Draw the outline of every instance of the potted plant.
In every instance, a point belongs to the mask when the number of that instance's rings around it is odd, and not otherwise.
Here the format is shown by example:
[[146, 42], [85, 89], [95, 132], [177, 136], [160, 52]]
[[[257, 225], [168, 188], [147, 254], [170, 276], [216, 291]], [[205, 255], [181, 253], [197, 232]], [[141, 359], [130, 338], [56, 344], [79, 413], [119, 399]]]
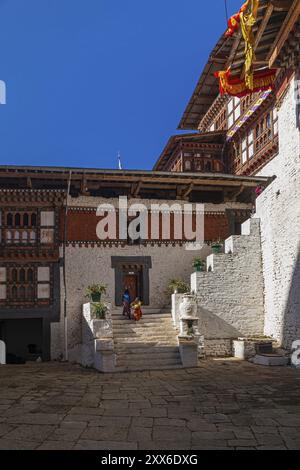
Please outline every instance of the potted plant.
[[173, 279], [169, 282], [168, 289], [168, 294], [180, 293], [183, 294], [189, 292], [190, 292], [190, 286], [184, 281], [180, 279]]
[[92, 314], [96, 319], [101, 320], [105, 320], [108, 309], [107, 305], [101, 302], [96, 302], [98, 303], [92, 303]]
[[204, 270], [205, 262], [200, 258], [195, 258], [193, 262], [193, 267], [195, 268], [196, 272], [200, 272]]
[[212, 251], [214, 254], [218, 254], [222, 252], [223, 245], [221, 241], [219, 240], [214, 242], [213, 242], [212, 246], [211, 244]]
[[102, 284], [94, 284], [89, 286], [88, 286], [86, 290], [86, 297], [90, 299], [91, 301], [95, 303], [97, 302], [101, 302], [102, 293], [103, 294], [105, 294], [107, 290], [107, 286]]

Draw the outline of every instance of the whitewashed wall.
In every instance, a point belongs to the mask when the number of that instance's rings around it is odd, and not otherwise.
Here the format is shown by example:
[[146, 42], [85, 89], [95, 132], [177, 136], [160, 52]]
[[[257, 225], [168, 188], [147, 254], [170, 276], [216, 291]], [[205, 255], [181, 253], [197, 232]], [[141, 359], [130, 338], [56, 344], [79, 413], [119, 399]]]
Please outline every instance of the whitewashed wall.
[[[152, 256], [152, 268], [149, 272], [150, 282], [150, 308], [160, 308], [170, 304], [170, 299], [165, 293], [168, 282], [171, 278], [182, 278], [188, 283], [193, 270], [192, 263], [194, 258], [200, 256], [204, 258], [211, 252], [207, 246], [200, 251], [186, 251], [184, 247], [176, 246], [150, 246], [105, 247], [81, 247], [77, 246], [69, 246], [66, 251], [67, 289], [68, 308], [67, 306], [69, 361], [77, 361], [81, 353], [81, 312], [85, 288], [92, 283], [102, 282], [108, 285], [107, 299], [113, 303], [115, 298], [115, 273], [111, 266], [111, 256]], [[61, 322], [51, 324], [51, 359], [58, 359], [64, 351], [63, 295], [64, 291], [63, 280], [61, 270]], [[75, 199], [70, 198], [69, 205], [73, 207], [92, 208], [98, 207], [100, 203], [116, 204], [118, 199], [108, 199], [83, 196]], [[237, 209], [248, 209], [250, 204], [234, 203], [222, 204], [204, 204], [204, 211], [224, 212], [226, 208]], [[151, 203], [161, 204], [166, 203], [172, 204], [177, 203], [183, 205], [186, 201], [143, 200], [139, 199], [130, 199], [127, 204], [142, 203], [149, 207]]]
[[296, 126], [296, 105], [294, 89], [294, 82], [292, 82], [279, 110], [279, 138], [280, 144], [279, 155], [274, 159], [258, 174], [262, 176], [277, 176], [277, 178], [257, 200], [257, 214], [261, 220], [261, 226], [263, 266], [265, 289], [265, 334], [273, 336], [286, 347], [290, 347], [292, 341], [300, 338], [300, 201], [300, 141], [299, 130]]
[[263, 335], [264, 326], [263, 277], [262, 267], [259, 219], [252, 218], [242, 226], [242, 235], [230, 237], [225, 243], [225, 249], [226, 253], [209, 255], [206, 266], [212, 270], [207, 272], [194, 273], [191, 278], [191, 289], [196, 292], [199, 307], [198, 312], [200, 316], [200, 332], [208, 339], [215, 339], [243, 336]]
[[[147, 247], [132, 246], [115, 248], [103, 247], [89, 247], [69, 246], [66, 251], [67, 285], [67, 292], [68, 304], [67, 308], [68, 324], [68, 341], [70, 353], [70, 360], [75, 360], [80, 353], [81, 341], [81, 313], [85, 290], [89, 284], [100, 282], [108, 285], [108, 289], [106, 298], [113, 303], [115, 298], [115, 272], [111, 265], [111, 256], [150, 256], [152, 260], [152, 267], [149, 271], [150, 285], [150, 307], [157, 308], [168, 306], [170, 302], [170, 298], [166, 293], [168, 282], [171, 278], [181, 278], [189, 283], [193, 260], [197, 256], [206, 256], [210, 250], [207, 246], [199, 252], [186, 251], [184, 247], [177, 246]], [[57, 358], [63, 349], [63, 318], [61, 324], [52, 324], [52, 359]]]

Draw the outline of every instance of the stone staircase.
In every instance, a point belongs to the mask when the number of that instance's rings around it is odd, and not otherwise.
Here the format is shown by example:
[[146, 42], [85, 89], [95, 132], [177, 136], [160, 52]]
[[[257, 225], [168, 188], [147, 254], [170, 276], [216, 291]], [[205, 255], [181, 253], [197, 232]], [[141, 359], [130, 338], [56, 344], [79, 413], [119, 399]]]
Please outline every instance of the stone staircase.
[[171, 314], [145, 308], [144, 307], [142, 320], [135, 322], [124, 317], [121, 310], [112, 312], [114, 342], [116, 357], [116, 371], [133, 371], [171, 369], [182, 367], [177, 337], [177, 333], [173, 325]]

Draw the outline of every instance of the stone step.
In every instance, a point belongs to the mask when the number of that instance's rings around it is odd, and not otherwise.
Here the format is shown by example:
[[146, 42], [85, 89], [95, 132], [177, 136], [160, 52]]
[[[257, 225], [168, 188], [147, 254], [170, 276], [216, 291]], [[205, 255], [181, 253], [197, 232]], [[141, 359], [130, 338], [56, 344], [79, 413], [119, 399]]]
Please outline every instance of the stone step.
[[127, 365], [132, 364], [157, 364], [176, 363], [180, 362], [180, 354], [168, 356], [166, 355], [162, 357], [156, 356], [158, 357], [153, 357], [146, 354], [141, 356], [137, 355], [128, 355], [124, 356], [120, 355], [117, 358], [117, 363], [118, 365], [127, 364]]
[[140, 367], [144, 367], [153, 366], [157, 367], [169, 365], [174, 365], [179, 364], [181, 363], [180, 358], [180, 356], [171, 358], [161, 358], [157, 359], [145, 356], [146, 357], [135, 357], [134, 356], [127, 358], [117, 357], [116, 364], [116, 366], [126, 366], [135, 365]]
[[122, 315], [121, 311], [114, 312], [112, 316], [115, 349], [116, 355], [116, 371], [163, 370], [182, 367], [176, 331], [173, 326], [172, 317], [169, 309], [163, 313], [159, 309], [157, 312], [152, 309], [147, 309], [143, 308], [143, 318], [138, 322], [130, 321]]
[[137, 331], [143, 333], [145, 333], [149, 331], [153, 331], [157, 332], [158, 331], [162, 331], [165, 333], [174, 331], [174, 327], [163, 325], [156, 325], [158, 326], [152, 325], [139, 325], [127, 326], [126, 328], [126, 325], [122, 326], [116, 325], [118, 326], [113, 326], [114, 331], [122, 333], [123, 332], [129, 332], [127, 333], [133, 332], [133, 333]]
[[[162, 315], [143, 315], [141, 319], [138, 323], [151, 321], [157, 323], [161, 322], [162, 321], [167, 321], [172, 319], [171, 315], [170, 314], [169, 314]], [[112, 319], [114, 323], [121, 322], [127, 322], [132, 321], [133, 323], [133, 320], [129, 320], [126, 316], [120, 315], [112, 315]]]
[[[143, 314], [147, 315], [157, 315], [155, 316], [164, 315], [169, 315], [171, 311], [171, 307], [164, 309], [158, 309], [147, 307], [143, 307], [142, 305], [142, 310]], [[117, 310], [111, 310], [111, 313], [113, 316], [122, 315], [122, 313], [123, 309], [121, 308]]]
[[140, 357], [163, 358], [172, 357], [178, 357], [180, 353], [178, 347], [170, 348], [152, 347], [150, 348], [145, 347], [141, 348], [126, 348], [116, 349], [116, 353], [121, 357], [128, 357], [136, 355]]
[[162, 365], [158, 366], [154, 365], [145, 366], [145, 367], [137, 365], [121, 366], [116, 366], [115, 371], [117, 373], [138, 372], [142, 372], [151, 370], [152, 371], [157, 371], [155, 370], [163, 371], [174, 370], [183, 368], [183, 366], [180, 362], [180, 364], [170, 365]]
[[171, 339], [159, 338], [161, 339], [152, 339], [151, 341], [137, 340], [124, 340], [126, 341], [120, 340], [114, 341], [115, 347], [116, 348], [142, 348], [147, 347], [145, 348], [159, 347], [163, 348], [168, 347], [178, 347], [178, 343], [177, 338]]
[[178, 352], [178, 344], [170, 345], [165, 345], [154, 343], [147, 343], [147, 345], [146, 346], [142, 346], [136, 343], [132, 343], [131, 345], [128, 343], [124, 344], [120, 343], [115, 343], [115, 350], [120, 353], [124, 351], [125, 353], [125, 351], [129, 353], [137, 353], [137, 354], [145, 352], [149, 353], [153, 352], [157, 353], [174, 352]]
[[137, 340], [141, 340], [144, 339], [145, 341], [149, 341], [152, 339], [161, 339], [165, 338], [169, 341], [171, 339], [176, 337], [174, 336], [169, 333], [164, 334], [164, 332], [149, 332], [146, 334], [136, 332], [134, 333], [127, 333], [127, 335], [126, 332], [122, 333], [114, 334], [114, 339], [118, 341], [118, 340], [122, 340], [127, 338], [133, 341]]
[[114, 337], [127, 335], [129, 336], [131, 335], [135, 337], [135, 336], [139, 336], [143, 335], [147, 336], [156, 335], [165, 335], [169, 336], [169, 335], [173, 336], [172, 332], [171, 334], [169, 330], [170, 329], [156, 328], [157, 329], [151, 328], [138, 328], [134, 329], [114, 329]]
[[158, 327], [162, 325], [166, 327], [171, 327], [173, 324], [171, 320], [172, 319], [160, 319], [159, 321], [155, 321], [152, 319], [146, 320], [148, 319], [143, 319], [137, 322], [133, 320], [125, 319], [121, 319], [123, 320], [113, 320], [113, 326], [118, 327], [136, 327], [147, 326], [152, 325]]

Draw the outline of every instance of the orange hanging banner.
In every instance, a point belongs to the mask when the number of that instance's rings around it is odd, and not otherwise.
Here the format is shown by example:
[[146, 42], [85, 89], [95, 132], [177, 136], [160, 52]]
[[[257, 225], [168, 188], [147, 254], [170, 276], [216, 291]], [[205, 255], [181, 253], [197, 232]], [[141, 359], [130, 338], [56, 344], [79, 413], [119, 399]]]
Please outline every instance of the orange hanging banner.
[[255, 72], [253, 76], [253, 89], [249, 89], [245, 79], [242, 80], [237, 77], [232, 78], [230, 75], [230, 68], [229, 70], [216, 72], [214, 75], [219, 79], [220, 94], [222, 95], [227, 94], [232, 96], [241, 97], [245, 96], [245, 95], [274, 88], [275, 81], [277, 69], [269, 69], [262, 71]]
[[248, 7], [249, 1], [251, 0], [247, 0], [245, 4], [243, 4], [239, 12], [232, 16], [228, 21], [228, 28], [225, 34], [226, 37], [230, 37], [238, 30], [240, 25], [241, 15]]

